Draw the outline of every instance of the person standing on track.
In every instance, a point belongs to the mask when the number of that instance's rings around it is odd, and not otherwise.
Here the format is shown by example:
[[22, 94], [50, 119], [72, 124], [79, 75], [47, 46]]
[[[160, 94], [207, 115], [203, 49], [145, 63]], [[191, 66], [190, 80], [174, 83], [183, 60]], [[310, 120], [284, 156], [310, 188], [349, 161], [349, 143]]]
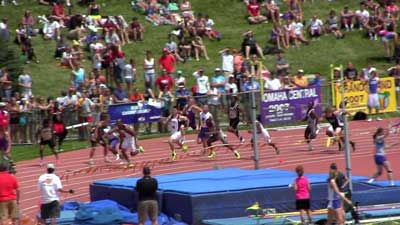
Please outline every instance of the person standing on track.
[[[331, 107], [325, 108], [325, 112], [323, 117], [328, 121], [330, 125], [327, 130], [326, 134], [328, 137], [327, 146], [329, 147], [331, 144], [331, 140], [332, 138], [335, 143], [337, 140], [338, 144], [339, 151], [343, 151], [344, 147], [344, 141], [343, 129], [344, 127], [343, 116], [346, 116], [347, 112], [340, 110], [336, 110]], [[355, 149], [356, 150], [354, 141], [349, 140], [350, 144], [354, 153]]]
[[389, 135], [388, 131], [380, 127], [376, 131], [373, 136], [374, 145], [376, 150], [374, 158], [375, 158], [375, 163], [377, 167], [377, 171], [376, 172], [373, 176], [368, 182], [369, 183], [373, 183], [377, 177], [381, 176], [383, 168], [387, 171], [388, 178], [391, 186], [394, 186], [393, 175], [393, 174], [390, 162], [387, 160], [385, 152], [385, 143], [384, 139]]
[[[132, 157], [138, 155], [136, 154], [145, 152], [143, 147], [138, 145], [137, 137], [137, 133], [129, 126], [123, 123], [121, 119], [118, 119], [117, 122], [116, 130], [119, 134], [120, 140], [120, 147], [123, 158], [123, 159], [127, 161], [127, 166], [128, 168], [133, 167], [133, 165], [130, 160], [130, 159], [127, 154], [127, 151], [130, 150], [130, 154]], [[113, 128], [112, 130], [108, 132], [114, 132]]]
[[104, 162], [107, 163], [111, 163], [111, 160], [107, 157], [109, 149], [112, 151], [118, 161], [119, 159], [119, 155], [115, 148], [109, 148], [109, 144], [109, 140], [107, 140], [107, 136], [108, 136], [107, 132], [106, 132], [109, 126], [109, 118], [107, 114], [103, 112], [100, 116], [100, 120], [97, 124], [95, 128], [94, 126], [91, 131], [91, 138], [90, 136], [91, 147], [89, 159], [89, 165], [92, 165], [91, 166], [95, 164], [93, 158], [98, 144], [103, 147], [103, 152]]
[[38, 221], [40, 225], [46, 225], [46, 219], [51, 219], [51, 225], [56, 225], [56, 219], [60, 214], [60, 200], [59, 193], [66, 193], [75, 194], [73, 189], [68, 190], [64, 190], [60, 179], [55, 173], [54, 175], [55, 169], [55, 164], [47, 164], [47, 172], [39, 177], [38, 182], [38, 188], [41, 193], [40, 219]]
[[172, 160], [175, 161], [177, 157], [177, 154], [175, 150], [175, 145], [178, 145], [182, 150], [185, 154], [187, 152], [188, 148], [184, 143], [185, 139], [185, 132], [188, 121], [187, 117], [180, 115], [178, 110], [175, 106], [172, 111], [172, 114], [168, 117], [164, 123], [165, 124], [169, 124], [169, 128], [171, 133], [171, 135], [168, 141], [170, 148], [172, 156]]
[[315, 103], [312, 101], [313, 102], [309, 102], [307, 111], [306, 116], [303, 121], [307, 121], [307, 126], [305, 130], [304, 137], [308, 146], [308, 150], [311, 151], [313, 150], [312, 143], [311, 145], [312, 140], [316, 138], [319, 131], [318, 122], [318, 116], [315, 110]]
[[59, 159], [57, 151], [55, 151], [54, 134], [50, 119], [44, 119], [42, 123], [42, 127], [38, 130], [36, 140], [38, 140], [39, 147], [40, 161], [40, 166], [44, 165], [43, 164], [44, 153], [43, 155], [43, 153], [45, 145], [48, 145], [55, 156], [56, 160], [56, 163], [58, 163], [58, 159]]
[[[239, 106], [238, 96], [237, 95], [233, 95], [231, 98], [231, 102], [229, 107], [228, 110], [229, 124], [228, 131], [232, 133], [237, 137], [239, 138], [240, 143], [244, 143], [245, 141], [245, 139], [240, 135], [238, 127], [240, 120], [240, 114], [244, 115], [243, 111]], [[244, 121], [245, 119], [243, 118], [242, 120]]]
[[308, 217], [308, 224], [312, 224], [312, 213], [310, 203], [311, 191], [311, 187], [307, 177], [304, 176], [304, 170], [303, 166], [299, 165], [301, 166], [297, 166], [295, 170], [298, 176], [295, 180], [293, 186], [294, 189], [296, 193], [296, 209], [299, 210], [302, 224], [307, 224], [305, 221], [304, 216], [304, 212], [306, 212]]
[[222, 131], [222, 130], [217, 127], [212, 117], [208, 119], [205, 121], [207, 128], [209, 136], [206, 142], [207, 144], [207, 148], [209, 149], [209, 153], [208, 158], [213, 158], [216, 156], [216, 152], [214, 150], [213, 143], [217, 141], [221, 141], [223, 144], [223, 146], [229, 149], [233, 152], [235, 156], [238, 160], [241, 158], [240, 153], [231, 146], [228, 142], [224, 136], [225, 136]]
[[[261, 121], [261, 118], [259, 114], [257, 117], [256, 123], [256, 127], [257, 133], [259, 136], [260, 134], [263, 139], [264, 137], [265, 145], [269, 145], [269, 146], [273, 147], [277, 155], [281, 154], [279, 149], [276, 145], [276, 144], [272, 142], [272, 140], [268, 131], [263, 125], [260, 121]], [[251, 141], [252, 147], [253, 149], [254, 142], [252, 137]], [[252, 130], [249, 130], [249, 133], [252, 133]]]
[[337, 173], [337, 171], [334, 171], [330, 170], [329, 177], [327, 181], [328, 183], [328, 206], [327, 204], [328, 212], [327, 224], [332, 224], [332, 223], [335, 218], [336, 224], [340, 225], [344, 225], [344, 217], [343, 212], [344, 212], [342, 207], [341, 200], [342, 200], [347, 203], [347, 204], [352, 205], [351, 201], [345, 197], [343, 193], [341, 193], [336, 183]]
[[[379, 114], [380, 105], [378, 92], [379, 90], [379, 86], [380, 82], [377, 71], [376, 70], [372, 70], [371, 72], [371, 76], [368, 81], [367, 80], [369, 86], [368, 91], [368, 103], [367, 101], [368, 111], [370, 116], [368, 120], [366, 121], [371, 122], [372, 120], [372, 109], [375, 109], [375, 111], [377, 115]], [[379, 116], [377, 116], [376, 119], [377, 120], [379, 121], [382, 120]]]
[[20, 224], [18, 213], [19, 201], [20, 197], [19, 186], [18, 182], [15, 176], [11, 175], [8, 170], [8, 166], [0, 162], [0, 225], [8, 225], [7, 219], [11, 218], [12, 222], [12, 225]]

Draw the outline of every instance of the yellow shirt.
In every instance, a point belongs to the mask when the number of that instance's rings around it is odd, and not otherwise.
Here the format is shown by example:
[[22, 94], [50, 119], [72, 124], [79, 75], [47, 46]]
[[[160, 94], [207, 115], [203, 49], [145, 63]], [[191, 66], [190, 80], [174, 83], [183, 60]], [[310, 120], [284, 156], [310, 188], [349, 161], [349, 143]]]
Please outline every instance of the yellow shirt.
[[301, 87], [307, 87], [309, 83], [308, 84], [308, 79], [304, 76], [299, 76], [301, 77], [296, 76], [293, 78], [293, 82], [296, 86]]

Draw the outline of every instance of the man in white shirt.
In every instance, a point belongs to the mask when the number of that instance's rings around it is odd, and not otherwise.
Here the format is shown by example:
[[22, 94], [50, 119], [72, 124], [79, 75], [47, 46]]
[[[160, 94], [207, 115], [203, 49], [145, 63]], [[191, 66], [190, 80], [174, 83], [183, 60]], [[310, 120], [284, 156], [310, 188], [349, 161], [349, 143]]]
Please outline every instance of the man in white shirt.
[[231, 52], [230, 48], [225, 48], [218, 53], [221, 54], [222, 62], [222, 69], [224, 72], [226, 77], [230, 75], [231, 74], [233, 74], [234, 70], [234, 58]]
[[208, 91], [210, 88], [209, 77], [204, 74], [204, 70], [203, 69], [199, 69], [199, 70], [193, 73], [193, 75], [196, 79], [197, 88], [196, 95], [195, 97], [198, 104], [201, 105], [206, 105], [207, 103], [207, 95]]
[[67, 191], [63, 189], [60, 178], [54, 174], [55, 168], [55, 164], [47, 164], [47, 172], [39, 177], [38, 182], [38, 188], [41, 194], [41, 215], [39, 221], [40, 225], [46, 225], [45, 219], [51, 219], [51, 225], [56, 225], [56, 218], [59, 217], [60, 211], [60, 200], [59, 193], [68, 193], [73, 194], [74, 190], [71, 189]]
[[366, 6], [364, 2], [360, 3], [360, 9], [355, 12], [356, 18], [356, 22], [358, 25], [360, 30], [362, 30], [364, 26], [368, 21], [370, 14], [366, 8]]
[[267, 80], [266, 79], [265, 85], [265, 89], [268, 90], [273, 91], [282, 89], [282, 86], [280, 80], [276, 78], [276, 73], [272, 72]]

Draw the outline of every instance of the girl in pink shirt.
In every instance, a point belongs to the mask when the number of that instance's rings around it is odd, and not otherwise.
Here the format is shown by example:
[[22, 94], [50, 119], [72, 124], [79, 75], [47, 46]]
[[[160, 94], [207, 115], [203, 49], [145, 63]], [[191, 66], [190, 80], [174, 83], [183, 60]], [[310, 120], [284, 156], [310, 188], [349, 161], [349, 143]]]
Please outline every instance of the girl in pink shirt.
[[296, 167], [296, 172], [298, 176], [295, 180], [293, 185], [294, 189], [296, 192], [296, 209], [299, 210], [302, 224], [305, 224], [304, 213], [305, 211], [307, 214], [309, 222], [307, 223], [311, 224], [312, 222], [312, 214], [310, 206], [310, 192], [311, 188], [308, 180], [307, 177], [303, 176], [304, 170], [303, 165], [302, 167], [301, 165]]

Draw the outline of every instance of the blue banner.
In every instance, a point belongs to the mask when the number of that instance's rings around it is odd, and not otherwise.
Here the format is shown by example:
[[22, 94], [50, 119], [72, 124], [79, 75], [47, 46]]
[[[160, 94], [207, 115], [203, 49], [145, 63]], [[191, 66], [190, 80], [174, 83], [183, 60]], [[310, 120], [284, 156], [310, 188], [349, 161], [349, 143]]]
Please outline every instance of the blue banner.
[[115, 124], [118, 119], [122, 119], [123, 123], [128, 124], [147, 123], [152, 122], [156, 122], [160, 121], [161, 117], [161, 107], [155, 104], [149, 104], [129, 103], [125, 103], [127, 104], [122, 104], [110, 105], [108, 109], [108, 113], [110, 117], [110, 123]]

